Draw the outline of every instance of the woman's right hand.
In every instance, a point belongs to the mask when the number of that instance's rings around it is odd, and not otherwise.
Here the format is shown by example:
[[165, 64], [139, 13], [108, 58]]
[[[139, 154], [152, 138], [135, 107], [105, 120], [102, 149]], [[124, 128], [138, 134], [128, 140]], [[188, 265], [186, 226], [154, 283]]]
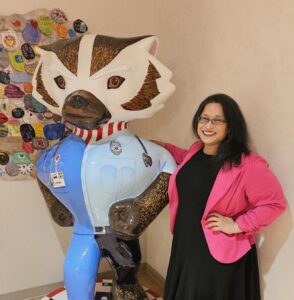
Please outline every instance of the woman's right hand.
[[154, 140], [150, 140], [151, 142], [157, 144], [162, 147], [165, 148], [165, 143], [160, 141]]

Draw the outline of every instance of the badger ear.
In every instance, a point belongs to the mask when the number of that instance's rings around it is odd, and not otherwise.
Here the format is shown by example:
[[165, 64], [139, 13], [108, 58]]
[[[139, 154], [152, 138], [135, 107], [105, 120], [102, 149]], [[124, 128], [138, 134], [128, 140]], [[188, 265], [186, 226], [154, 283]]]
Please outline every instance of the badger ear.
[[157, 37], [155, 36], [150, 36], [143, 39], [138, 42], [139, 45], [152, 55], [155, 56], [156, 56], [157, 50], [159, 45], [159, 41]]

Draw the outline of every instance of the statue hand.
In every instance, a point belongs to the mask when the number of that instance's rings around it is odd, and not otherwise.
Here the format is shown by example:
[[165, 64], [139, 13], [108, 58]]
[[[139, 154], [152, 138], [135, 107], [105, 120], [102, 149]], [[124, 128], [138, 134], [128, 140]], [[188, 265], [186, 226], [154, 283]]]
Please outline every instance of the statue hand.
[[125, 199], [127, 200], [122, 200], [113, 204], [110, 208], [109, 213], [109, 217], [110, 225], [113, 230], [117, 235], [123, 239], [127, 239], [128, 240], [138, 238], [139, 234], [136, 231], [136, 227], [138, 226], [140, 217], [140, 212], [138, 204], [132, 199]]

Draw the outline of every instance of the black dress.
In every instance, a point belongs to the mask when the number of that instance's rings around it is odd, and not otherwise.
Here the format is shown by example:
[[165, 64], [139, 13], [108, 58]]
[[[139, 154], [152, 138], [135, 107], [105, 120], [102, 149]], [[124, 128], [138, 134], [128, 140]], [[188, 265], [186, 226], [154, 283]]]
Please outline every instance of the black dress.
[[259, 279], [257, 257], [255, 246], [244, 256], [236, 262], [229, 264], [218, 263], [210, 254], [200, 222], [205, 208], [208, 197], [214, 183], [217, 173], [213, 168], [211, 160], [212, 156], [206, 154], [201, 150], [192, 157], [182, 168], [179, 172], [176, 178], [176, 182], [179, 196], [179, 204], [175, 224], [171, 255], [168, 269], [164, 296], [164, 300], [260, 300]]

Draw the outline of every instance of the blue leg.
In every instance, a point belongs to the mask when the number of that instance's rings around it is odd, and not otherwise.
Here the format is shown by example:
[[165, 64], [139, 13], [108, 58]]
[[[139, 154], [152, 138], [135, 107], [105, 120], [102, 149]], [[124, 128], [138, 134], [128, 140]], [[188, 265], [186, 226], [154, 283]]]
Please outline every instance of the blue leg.
[[85, 235], [73, 234], [70, 246], [69, 246], [64, 263], [64, 276], [65, 286], [67, 290], [68, 296], [68, 300], [94, 300], [94, 294], [96, 279], [97, 274], [101, 256], [100, 251], [93, 235]]

